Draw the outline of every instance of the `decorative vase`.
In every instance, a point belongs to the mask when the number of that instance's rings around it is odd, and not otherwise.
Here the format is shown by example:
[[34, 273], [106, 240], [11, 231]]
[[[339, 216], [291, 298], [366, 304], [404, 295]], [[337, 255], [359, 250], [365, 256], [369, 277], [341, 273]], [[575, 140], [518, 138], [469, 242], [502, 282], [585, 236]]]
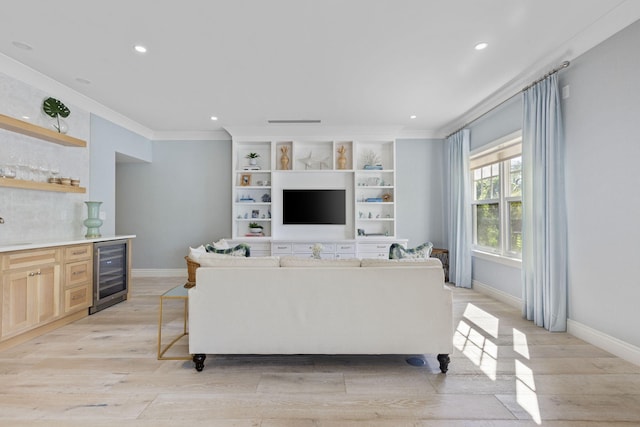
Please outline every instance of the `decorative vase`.
[[62, 119], [58, 117], [51, 122], [51, 127], [55, 130], [60, 133], [65, 134], [68, 132], [68, 126], [66, 122]]
[[345, 154], [346, 150], [344, 146], [340, 146], [340, 147], [337, 151], [339, 155], [337, 161], [338, 165], [338, 169], [343, 170], [346, 168], [346, 164], [347, 160]]
[[285, 146], [281, 148], [281, 150], [282, 154], [280, 160], [281, 166], [281, 170], [288, 170], [288, 166], [290, 160], [287, 154], [289, 148]]
[[88, 212], [88, 216], [83, 223], [87, 228], [86, 238], [97, 238], [101, 237], [99, 228], [104, 222], [99, 218], [100, 206], [103, 202], [95, 201], [87, 201], [83, 203], [87, 204]]

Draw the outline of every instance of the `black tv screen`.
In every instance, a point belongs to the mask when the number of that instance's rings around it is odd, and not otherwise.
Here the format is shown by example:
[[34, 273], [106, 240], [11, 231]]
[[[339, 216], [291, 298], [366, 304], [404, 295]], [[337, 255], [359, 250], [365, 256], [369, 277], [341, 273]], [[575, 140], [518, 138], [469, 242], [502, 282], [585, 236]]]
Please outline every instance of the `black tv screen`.
[[283, 189], [283, 224], [315, 224], [322, 225], [337, 224], [342, 225], [346, 224], [346, 190], [342, 189]]

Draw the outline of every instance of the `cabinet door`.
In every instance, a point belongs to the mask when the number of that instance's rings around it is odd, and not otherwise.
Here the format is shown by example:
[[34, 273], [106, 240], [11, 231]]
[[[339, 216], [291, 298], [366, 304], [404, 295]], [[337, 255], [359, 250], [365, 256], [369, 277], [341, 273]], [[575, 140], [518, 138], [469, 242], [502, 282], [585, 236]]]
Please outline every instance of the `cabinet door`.
[[37, 279], [37, 291], [38, 313], [37, 323], [42, 323], [47, 322], [56, 318], [60, 315], [60, 282], [59, 265], [55, 265], [47, 267], [40, 268], [34, 277]]
[[2, 291], [3, 310], [2, 311], [2, 337], [9, 336], [29, 328], [36, 323], [37, 315], [35, 301], [36, 288], [35, 290], [36, 281], [33, 278], [33, 272], [23, 271], [18, 273], [5, 274], [3, 278]]

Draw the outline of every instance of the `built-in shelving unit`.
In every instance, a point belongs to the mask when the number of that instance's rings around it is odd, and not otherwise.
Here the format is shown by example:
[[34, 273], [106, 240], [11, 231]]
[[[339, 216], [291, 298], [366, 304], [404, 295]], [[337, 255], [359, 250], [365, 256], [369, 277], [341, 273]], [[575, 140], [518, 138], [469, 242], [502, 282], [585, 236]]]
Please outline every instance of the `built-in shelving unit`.
[[[83, 148], [87, 146], [86, 141], [47, 129], [40, 126], [4, 115], [0, 114], [0, 128], [17, 133], [45, 141], [69, 147], [78, 147]], [[17, 188], [21, 189], [72, 193], [85, 193], [86, 189], [82, 187], [24, 180], [5, 178], [0, 178], [0, 187]]]
[[[292, 232], [292, 226], [283, 226], [281, 205], [282, 190], [289, 188], [345, 188], [347, 196], [347, 224], [337, 231], [335, 226], [325, 227], [332, 234], [326, 238], [333, 240], [348, 239], [362, 241], [396, 238], [395, 139], [391, 138], [352, 140], [344, 138], [282, 138], [234, 137], [232, 153], [232, 207], [232, 240], [237, 241], [275, 240], [296, 238], [303, 239], [318, 239], [324, 232], [317, 226], [303, 228], [299, 226]], [[262, 226], [262, 233], [251, 233], [249, 226], [253, 221]], [[250, 164], [249, 153], [258, 154], [256, 164]]]

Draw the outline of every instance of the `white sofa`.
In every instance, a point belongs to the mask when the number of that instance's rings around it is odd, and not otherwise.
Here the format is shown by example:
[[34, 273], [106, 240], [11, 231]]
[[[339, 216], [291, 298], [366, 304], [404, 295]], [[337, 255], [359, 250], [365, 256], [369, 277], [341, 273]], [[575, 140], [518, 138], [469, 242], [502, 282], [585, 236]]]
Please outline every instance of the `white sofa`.
[[199, 260], [202, 266], [196, 270], [196, 286], [189, 290], [189, 349], [197, 370], [202, 371], [207, 354], [437, 354], [441, 371], [446, 373], [452, 348], [453, 323], [451, 291], [445, 287], [442, 265], [438, 259], [405, 262], [398, 260], [325, 260], [262, 258], [236, 258], [232, 260], [208, 263]]

